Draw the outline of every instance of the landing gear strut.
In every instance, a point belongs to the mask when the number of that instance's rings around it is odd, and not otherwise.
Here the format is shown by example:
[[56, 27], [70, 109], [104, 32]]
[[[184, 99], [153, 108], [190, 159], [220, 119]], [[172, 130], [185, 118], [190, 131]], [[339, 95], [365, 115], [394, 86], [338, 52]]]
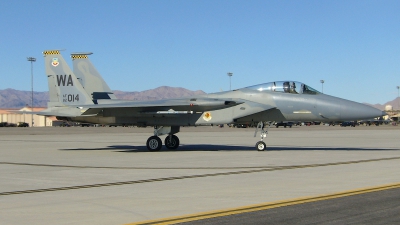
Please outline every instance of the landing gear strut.
[[268, 131], [268, 130], [273, 123], [269, 123], [269, 125], [267, 129], [265, 130], [264, 131], [265, 125], [263, 121], [260, 121], [257, 126], [254, 136], [255, 138], [259, 129], [260, 131], [261, 140], [257, 142], [255, 146], [258, 151], [264, 151], [266, 147], [266, 145], [264, 141], [262, 140], [267, 137]]
[[179, 126], [165, 127], [161, 126], [161, 127], [154, 126], [154, 136], [149, 137], [146, 143], [146, 145], [149, 151], [158, 151], [160, 150], [162, 146], [162, 142], [160, 138], [158, 137], [161, 135], [168, 134], [168, 135], [165, 139], [165, 146], [169, 149], [177, 149], [179, 146], [179, 138], [176, 136], [174, 134], [179, 132], [180, 128]]

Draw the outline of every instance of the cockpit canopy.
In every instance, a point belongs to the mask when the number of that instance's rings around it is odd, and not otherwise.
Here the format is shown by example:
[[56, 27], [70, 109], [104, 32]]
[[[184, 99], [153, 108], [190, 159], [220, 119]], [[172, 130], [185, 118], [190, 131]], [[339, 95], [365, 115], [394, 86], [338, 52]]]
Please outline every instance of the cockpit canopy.
[[273, 82], [267, 83], [251, 86], [246, 88], [254, 90], [262, 91], [277, 92], [289, 93], [296, 94], [309, 94], [313, 95], [321, 93], [311, 87], [300, 82], [292, 81], [280, 81], [276, 82]]

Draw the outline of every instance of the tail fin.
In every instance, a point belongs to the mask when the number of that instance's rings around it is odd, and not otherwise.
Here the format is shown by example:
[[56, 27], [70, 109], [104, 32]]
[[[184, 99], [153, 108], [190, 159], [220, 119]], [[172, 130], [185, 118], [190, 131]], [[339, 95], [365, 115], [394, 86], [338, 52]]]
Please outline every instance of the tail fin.
[[71, 53], [71, 57], [73, 61], [73, 69], [75, 74], [88, 94], [92, 96], [94, 101], [98, 99], [117, 99], [107, 84], [88, 58], [88, 55], [90, 55], [93, 53]]
[[50, 102], [53, 102], [48, 105], [85, 105], [94, 104], [90, 97], [80, 83], [77, 78], [63, 58], [59, 50], [48, 50], [43, 52], [45, 60], [45, 66], [46, 74], [48, 77], [49, 86]]

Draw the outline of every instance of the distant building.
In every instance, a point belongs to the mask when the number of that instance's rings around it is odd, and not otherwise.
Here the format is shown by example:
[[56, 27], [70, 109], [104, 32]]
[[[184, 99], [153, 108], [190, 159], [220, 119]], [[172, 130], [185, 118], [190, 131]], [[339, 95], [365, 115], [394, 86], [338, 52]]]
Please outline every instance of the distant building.
[[386, 105], [385, 107], [385, 111], [388, 115], [389, 117], [393, 119], [393, 121], [395, 121], [399, 122], [400, 112], [400, 110], [393, 110], [393, 106], [391, 105]]
[[[25, 112], [30, 112], [32, 111], [31, 107], [25, 107], [21, 109], [0, 109], [0, 122], [4, 122], [17, 124], [18, 126], [18, 123], [23, 122], [28, 123], [31, 128], [32, 125], [32, 116], [31, 114], [19, 113], [14, 112], [16, 111]], [[34, 127], [39, 127], [52, 126], [53, 121], [56, 120], [55, 117], [49, 117], [38, 115], [33, 115], [33, 122]], [[45, 108], [34, 107], [33, 110], [34, 112], [43, 110], [47, 108]]]
[[385, 107], [385, 111], [392, 111], [393, 110], [393, 106], [391, 105], [386, 105]]

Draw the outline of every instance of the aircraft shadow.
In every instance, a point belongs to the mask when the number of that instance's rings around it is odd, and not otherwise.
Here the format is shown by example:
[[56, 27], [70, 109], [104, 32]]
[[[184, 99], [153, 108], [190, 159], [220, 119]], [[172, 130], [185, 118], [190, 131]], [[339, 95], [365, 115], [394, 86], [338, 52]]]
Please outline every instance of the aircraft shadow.
[[270, 146], [272, 147], [267, 147], [266, 151], [291, 151], [295, 150], [304, 151], [389, 151], [387, 150], [394, 151], [399, 151], [400, 149], [384, 148], [353, 148], [341, 147], [337, 148], [333, 147], [278, 147]]
[[[389, 151], [400, 151], [400, 149], [382, 148], [364, 148], [330, 147], [302, 147], [280, 146], [268, 146], [265, 151]], [[164, 146], [160, 151], [176, 152], [191, 151], [256, 151], [255, 146], [233, 146], [221, 145], [203, 144], [198, 145], [181, 145], [178, 149], [174, 150], [169, 150]], [[111, 151], [131, 153], [140, 152], [149, 152], [146, 146], [120, 145], [113, 145], [102, 148], [85, 148], [63, 149], [58, 150], [77, 151], [90, 151], [107, 150]]]
[[[187, 151], [229, 151], [227, 150], [234, 151], [244, 151], [255, 150], [255, 147], [247, 146], [236, 146], [216, 145], [180, 145], [178, 149], [174, 150], [167, 149], [164, 145], [160, 151], [178, 152]], [[149, 152], [149, 151], [146, 146], [121, 145], [111, 145], [113, 146], [109, 146], [102, 148], [84, 148], [64, 149], [60, 149], [58, 150], [77, 151], [82, 151], [109, 150], [113, 150], [119, 152]]]

